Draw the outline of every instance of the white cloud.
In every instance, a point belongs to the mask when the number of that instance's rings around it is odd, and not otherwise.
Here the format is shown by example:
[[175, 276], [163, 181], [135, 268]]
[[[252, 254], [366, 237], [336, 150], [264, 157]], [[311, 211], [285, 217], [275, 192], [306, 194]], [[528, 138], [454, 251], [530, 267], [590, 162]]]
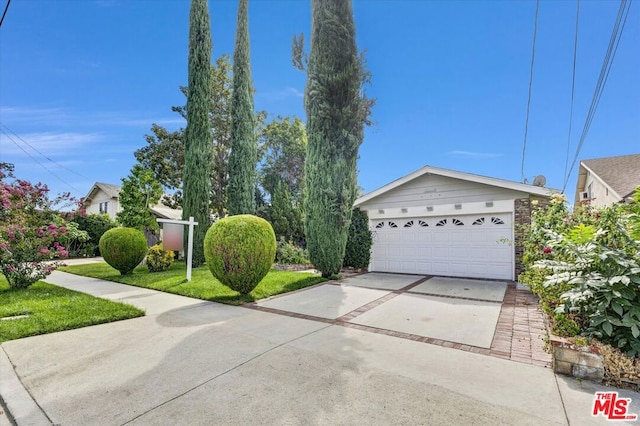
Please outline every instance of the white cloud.
[[19, 137], [9, 132], [0, 134], [0, 145], [3, 155], [27, 156], [26, 152], [37, 158], [41, 155], [37, 151], [48, 156], [67, 156], [74, 153], [81, 148], [87, 148], [94, 144], [103, 140], [103, 136], [97, 133], [49, 132], [23, 134]]
[[281, 101], [291, 97], [302, 98], [304, 97], [304, 93], [301, 91], [293, 87], [288, 87], [281, 90], [273, 91], [267, 91], [263, 92], [259, 91], [256, 92], [256, 97], [260, 97], [266, 99], [270, 101]]
[[493, 158], [501, 157], [505, 154], [499, 153], [492, 153], [476, 152], [457, 150], [447, 152], [447, 155], [464, 158], [476, 159]]
[[14, 123], [23, 123], [27, 122], [31, 125], [36, 124], [58, 123], [68, 120], [69, 116], [65, 111], [59, 108], [25, 107], [0, 107], [0, 115], [3, 124], [10, 125]]

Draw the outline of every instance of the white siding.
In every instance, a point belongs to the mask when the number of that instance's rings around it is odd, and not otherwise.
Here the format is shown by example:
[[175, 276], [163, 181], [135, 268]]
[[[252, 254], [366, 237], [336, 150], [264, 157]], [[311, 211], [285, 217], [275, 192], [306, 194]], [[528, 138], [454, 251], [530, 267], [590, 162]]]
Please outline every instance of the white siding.
[[85, 207], [87, 214], [91, 213], [100, 214], [100, 204], [107, 201], [107, 213], [111, 218], [115, 220], [116, 213], [120, 211], [119, 200], [111, 198], [103, 191], [98, 189], [97, 193]]
[[368, 210], [390, 208], [400, 208], [433, 205], [450, 205], [466, 203], [482, 203], [490, 201], [511, 200], [522, 198], [528, 198], [528, 194], [521, 192], [468, 181], [435, 175], [423, 175], [362, 204], [361, 209]]
[[[608, 187], [602, 183], [602, 181], [590, 172], [587, 172], [587, 176], [585, 182], [584, 192], [590, 192], [590, 205], [596, 207], [610, 205], [622, 201], [619, 197], [615, 195], [613, 191], [608, 189]], [[588, 190], [591, 184], [591, 191]]]

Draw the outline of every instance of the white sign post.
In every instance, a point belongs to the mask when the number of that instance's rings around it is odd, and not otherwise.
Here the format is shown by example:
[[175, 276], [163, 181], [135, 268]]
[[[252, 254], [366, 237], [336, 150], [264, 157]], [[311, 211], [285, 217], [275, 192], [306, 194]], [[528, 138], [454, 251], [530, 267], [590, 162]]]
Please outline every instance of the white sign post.
[[187, 259], [187, 281], [190, 282], [192, 273], [193, 241], [193, 235], [194, 227], [199, 223], [194, 221], [194, 217], [190, 216], [188, 221], [167, 219], [155, 219], [160, 223], [166, 223], [175, 224], [188, 225], [188, 236]]

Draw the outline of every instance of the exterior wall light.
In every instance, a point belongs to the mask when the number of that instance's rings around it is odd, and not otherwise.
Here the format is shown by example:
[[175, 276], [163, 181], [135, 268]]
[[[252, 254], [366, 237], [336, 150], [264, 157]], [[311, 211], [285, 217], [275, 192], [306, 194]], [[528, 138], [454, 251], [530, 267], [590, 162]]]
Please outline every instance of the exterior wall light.
[[494, 203], [491, 201], [487, 202], [485, 204], [486, 207], [493, 207]]
[[456, 204], [454, 205], [455, 209], [456, 209], [458, 210], [462, 208], [461, 204]]

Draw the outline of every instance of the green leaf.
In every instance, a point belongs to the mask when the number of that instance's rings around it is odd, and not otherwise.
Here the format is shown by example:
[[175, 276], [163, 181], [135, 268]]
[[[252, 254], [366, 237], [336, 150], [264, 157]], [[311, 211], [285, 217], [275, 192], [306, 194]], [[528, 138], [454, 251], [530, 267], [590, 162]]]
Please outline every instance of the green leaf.
[[640, 335], [640, 330], [636, 324], [633, 324], [631, 327], [631, 331], [634, 338], [638, 338]]
[[611, 305], [613, 309], [618, 315], [622, 316], [623, 314], [623, 310], [622, 306], [618, 303], [617, 302], [613, 302]]
[[602, 325], [602, 327], [605, 333], [609, 336], [611, 336], [613, 332], [613, 327], [611, 323], [609, 322], [604, 322]]

